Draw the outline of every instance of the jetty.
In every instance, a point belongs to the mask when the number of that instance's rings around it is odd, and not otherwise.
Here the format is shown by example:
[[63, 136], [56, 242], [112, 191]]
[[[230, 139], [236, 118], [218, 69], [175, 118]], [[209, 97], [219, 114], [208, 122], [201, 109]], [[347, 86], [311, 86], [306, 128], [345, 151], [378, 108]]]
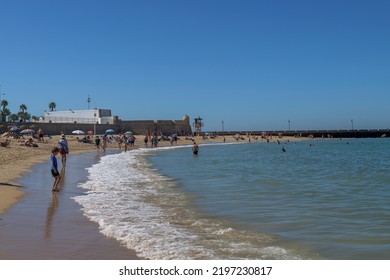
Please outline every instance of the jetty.
[[264, 136], [285, 136], [300, 137], [323, 138], [381, 138], [390, 137], [390, 129], [358, 129], [354, 130], [293, 130], [295, 131], [290, 130], [258, 131], [228, 131], [230, 132], [223, 131], [211, 132], [220, 135], [241, 135]]

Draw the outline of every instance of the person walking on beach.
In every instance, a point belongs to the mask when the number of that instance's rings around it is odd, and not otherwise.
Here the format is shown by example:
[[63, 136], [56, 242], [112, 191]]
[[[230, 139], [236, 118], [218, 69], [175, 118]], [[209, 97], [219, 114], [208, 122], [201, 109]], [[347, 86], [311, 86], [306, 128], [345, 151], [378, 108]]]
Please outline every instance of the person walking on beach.
[[102, 141], [102, 149], [104, 153], [107, 147], [108, 139], [108, 138], [107, 134], [104, 134]]
[[62, 166], [65, 167], [66, 165], [66, 156], [69, 152], [68, 142], [66, 138], [65, 139], [65, 134], [62, 133], [61, 136], [60, 140], [59, 140], [57, 148], [58, 148], [60, 155], [61, 153], [62, 159]]
[[192, 150], [194, 155], [198, 155], [199, 149], [199, 147], [196, 143], [195, 141], [192, 148]]
[[123, 133], [119, 133], [118, 138], [118, 147], [120, 151], [122, 148], [122, 143], [123, 145], [125, 138], [124, 140], [124, 135]]
[[53, 178], [54, 176], [54, 181], [52, 187], [52, 191], [59, 191], [58, 186], [59, 183], [61, 179], [61, 175], [59, 174], [57, 161], [56, 156], [58, 155], [59, 151], [60, 150], [56, 147], [52, 149], [51, 154], [51, 171]]
[[123, 137], [124, 143], [124, 150], [126, 153], [128, 149], [129, 139], [125, 133]]
[[145, 135], [144, 140], [145, 147], [148, 147], [148, 143], [149, 137], [148, 135]]
[[135, 137], [134, 135], [129, 135], [127, 141], [127, 142], [130, 147], [134, 147], [136, 138]]
[[99, 136], [96, 136], [95, 140], [95, 144], [98, 152], [100, 149], [100, 140]]
[[158, 139], [156, 135], [154, 135], [151, 142], [152, 142], [152, 148], [155, 147], [153, 148], [157, 148], [158, 144]]
[[44, 141], [43, 130], [40, 128], [37, 133], [38, 137], [38, 141], [42, 143], [44, 143]]

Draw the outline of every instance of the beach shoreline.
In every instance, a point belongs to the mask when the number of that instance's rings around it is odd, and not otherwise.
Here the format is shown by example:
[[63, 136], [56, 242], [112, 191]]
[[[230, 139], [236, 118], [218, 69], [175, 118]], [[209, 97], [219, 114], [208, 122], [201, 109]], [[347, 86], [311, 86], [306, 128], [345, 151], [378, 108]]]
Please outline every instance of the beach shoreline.
[[[50, 149], [55, 146], [60, 136], [53, 136], [52, 139], [46, 139], [46, 143], [37, 143], [39, 147], [29, 147], [21, 146], [17, 140], [11, 140], [10, 146], [5, 148], [1, 147], [0, 152], [1, 159], [0, 166], [1, 170], [0, 183], [0, 214], [5, 213], [7, 209], [19, 201], [24, 196], [23, 187], [16, 180], [20, 178], [36, 164], [48, 161], [50, 157]], [[70, 155], [91, 151], [96, 151], [95, 144], [78, 143], [76, 135], [68, 137], [70, 149]], [[224, 142], [222, 135], [216, 138], [211, 138], [195, 137], [194, 141], [200, 144]], [[238, 141], [232, 136], [226, 136], [225, 141], [229, 143], [234, 143], [238, 142], [243, 143], [248, 142], [248, 137], [245, 135]], [[143, 135], [136, 135], [136, 140], [134, 147], [128, 149], [134, 149], [144, 147], [143, 139]], [[307, 139], [307, 138], [284, 137], [279, 139], [275, 138], [270, 141], [295, 141]], [[192, 140], [185, 140], [185, 137], [179, 137], [180, 139], [176, 145], [193, 145]], [[170, 141], [161, 141], [158, 146], [171, 146]], [[118, 147], [114, 142], [107, 147], [110, 149], [118, 149]], [[266, 140], [258, 138], [259, 139], [252, 138], [250, 142], [257, 142]]]
[[[30, 147], [20, 146], [20, 143], [13, 139], [10, 146], [5, 148], [0, 149], [1, 158], [5, 160], [0, 163], [1, 174], [0, 179], [0, 219], [8, 215], [24, 216], [30, 214], [21, 212], [27, 205], [36, 203], [37, 206], [29, 206], [33, 212], [38, 210], [41, 204], [45, 204], [54, 198], [42, 198], [32, 194], [30, 189], [25, 188], [26, 183], [26, 179], [34, 175], [32, 171], [38, 168], [45, 178], [35, 176], [33, 180], [38, 181], [45, 186], [43, 191], [45, 196], [51, 195], [50, 188], [52, 183], [51, 176], [46, 175], [46, 169], [49, 174], [49, 161], [51, 148], [56, 145], [60, 136], [56, 136], [44, 143], [38, 143], [38, 147]], [[69, 211], [68, 208], [76, 208], [75, 212], [67, 214], [76, 217], [85, 229], [72, 232], [70, 236], [65, 237], [77, 240], [83, 239], [84, 231], [88, 233], [92, 240], [98, 240], [104, 248], [96, 248], [92, 245], [87, 249], [88, 255], [77, 251], [77, 247], [84, 247], [84, 243], [89, 244], [90, 240], [74, 245], [76, 253], [69, 254], [64, 258], [97, 259], [139, 259], [134, 251], [126, 249], [117, 242], [104, 236], [99, 231], [98, 225], [90, 221], [81, 213], [79, 204], [72, 206], [56, 212], [64, 212], [64, 216]], [[183, 136], [176, 144], [169, 141], [161, 141], [158, 147], [171, 146], [187, 146], [192, 145], [195, 140], [199, 145], [214, 143], [233, 143], [264, 142], [267, 140], [254, 138], [249, 141], [248, 137], [244, 136], [237, 141], [234, 137], [229, 136], [224, 138], [220, 136], [217, 138], [209, 138], [195, 137], [195, 139], [186, 139]], [[124, 146], [120, 151], [117, 143], [110, 143], [107, 153], [97, 152], [94, 144], [87, 144], [78, 142], [77, 136], [68, 137], [70, 152], [68, 161], [72, 160], [72, 156], [78, 154], [85, 154], [74, 156], [84, 158], [91, 154], [103, 156], [106, 154], [114, 153], [124, 151]], [[25, 258], [30, 259], [35, 258], [34, 254], [20, 255], [12, 255], [13, 248], [9, 248], [5, 245], [6, 253], [0, 254], [0, 259], [16, 259]], [[136, 136], [137, 140], [135, 145], [130, 149], [135, 149], [144, 147], [143, 136]], [[50, 259], [63, 258], [63, 255], [56, 255], [48, 251], [46, 255], [40, 257], [44, 259]], [[294, 141], [303, 139], [289, 138], [284, 138], [280, 139], [274, 139], [271, 141]], [[23, 222], [15, 218], [19, 222], [11, 221], [15, 228], [22, 226]], [[63, 226], [59, 224], [54, 227], [56, 231]], [[4, 239], [10, 239], [13, 235], [18, 233], [14, 232]], [[28, 243], [29, 235], [22, 240]], [[58, 157], [59, 164], [61, 167], [60, 157]], [[64, 178], [68, 180], [69, 173]], [[61, 190], [60, 195], [66, 195], [64, 193]], [[72, 227], [74, 226], [71, 222], [68, 226]], [[46, 214], [37, 214], [38, 217]], [[68, 230], [65, 227], [61, 232]], [[109, 253], [101, 255], [104, 251]], [[61, 204], [66, 203], [62, 199]], [[32, 222], [26, 221], [26, 225]], [[19, 205], [23, 207], [12, 207]], [[36, 217], [31, 217], [32, 221]], [[42, 225], [42, 227], [47, 227], [47, 225]], [[65, 187], [69, 190], [69, 186]]]
[[[76, 260], [80, 259], [87, 260], [110, 259], [114, 260], [127, 259], [132, 260], [139, 259], [134, 251], [126, 248], [113, 239], [105, 236], [100, 233], [98, 224], [91, 221], [82, 214], [80, 205], [73, 200], [72, 196], [83, 195], [84, 191], [79, 188], [79, 184], [87, 180], [87, 167], [99, 160], [95, 152], [86, 152], [82, 154], [75, 155], [67, 160], [67, 167], [61, 171], [63, 177], [59, 185], [60, 192], [50, 192], [52, 181], [51, 174], [47, 172], [47, 162], [42, 162], [34, 165], [30, 172], [26, 172], [23, 177], [16, 180], [22, 187], [25, 194], [23, 198], [0, 217], [0, 239], [8, 242], [2, 242], [0, 250], [0, 259], [9, 260]], [[108, 155], [117, 151], [107, 151]]]

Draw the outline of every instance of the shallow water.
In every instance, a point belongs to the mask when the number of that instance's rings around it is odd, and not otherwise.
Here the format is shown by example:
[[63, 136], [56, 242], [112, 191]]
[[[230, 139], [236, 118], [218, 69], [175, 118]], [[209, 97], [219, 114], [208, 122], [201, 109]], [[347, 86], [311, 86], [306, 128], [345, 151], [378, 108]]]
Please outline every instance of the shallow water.
[[[99, 223], [102, 233], [118, 240], [129, 248], [136, 250], [139, 256], [155, 259], [367, 259], [390, 259], [390, 174], [390, 139], [350, 139], [344, 140], [291, 142], [280, 145], [264, 143], [204, 145], [200, 147], [200, 156], [193, 156], [190, 147], [163, 148], [156, 150], [139, 150], [103, 157], [100, 162], [88, 169], [88, 182], [80, 185], [88, 194], [74, 197], [82, 206], [86, 217]], [[286, 152], [281, 152], [284, 145]]]

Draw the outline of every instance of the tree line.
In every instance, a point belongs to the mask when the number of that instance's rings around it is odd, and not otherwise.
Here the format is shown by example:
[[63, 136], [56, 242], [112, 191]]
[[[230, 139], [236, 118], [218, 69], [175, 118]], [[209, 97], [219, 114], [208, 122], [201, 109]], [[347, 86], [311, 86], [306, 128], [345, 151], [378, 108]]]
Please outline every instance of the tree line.
[[[7, 100], [3, 99], [2, 101], [1, 99], [0, 109], [1, 107], [0, 114], [0, 120], [3, 122], [9, 121], [10, 122], [24, 122], [32, 120], [35, 121], [39, 121], [40, 117], [36, 116], [30, 116], [32, 115], [27, 112], [28, 107], [24, 104], [19, 105], [19, 112], [15, 113], [13, 113], [9, 110], [8, 106], [9, 104]], [[56, 106], [55, 102], [50, 102], [48, 108], [49, 106], [50, 111], [54, 111], [56, 107]]]

